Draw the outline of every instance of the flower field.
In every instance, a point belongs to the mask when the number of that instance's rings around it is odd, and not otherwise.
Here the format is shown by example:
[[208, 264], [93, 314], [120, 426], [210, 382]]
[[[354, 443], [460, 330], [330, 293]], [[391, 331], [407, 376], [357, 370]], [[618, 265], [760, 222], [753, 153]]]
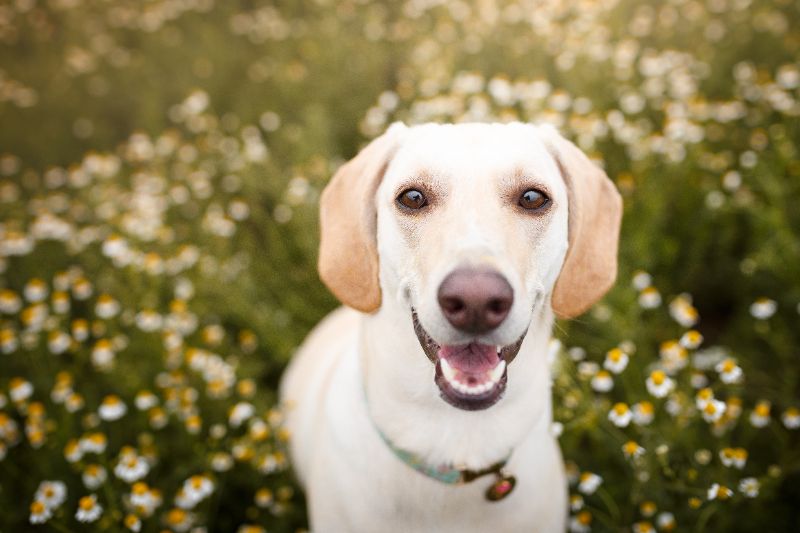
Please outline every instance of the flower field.
[[394, 121], [523, 121], [552, 123], [604, 166], [625, 200], [618, 284], [601, 303], [577, 320], [559, 322], [551, 345], [555, 422], [570, 479], [570, 532], [800, 531], [800, 104], [800, 4], [790, 0], [574, 0], [272, 0], [10, 0], [0, 5], [0, 517], [0, 531], [297, 531], [307, 527], [303, 497], [290, 474], [276, 389], [284, 365], [310, 328], [337, 304], [316, 277], [318, 194], [339, 164]]

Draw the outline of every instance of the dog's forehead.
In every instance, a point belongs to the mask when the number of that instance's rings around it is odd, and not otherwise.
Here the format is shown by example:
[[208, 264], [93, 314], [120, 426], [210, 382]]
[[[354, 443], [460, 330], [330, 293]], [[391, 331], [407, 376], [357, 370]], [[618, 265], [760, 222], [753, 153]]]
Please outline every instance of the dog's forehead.
[[523, 173], [542, 181], [560, 180], [558, 170], [554, 160], [541, 138], [541, 134], [536, 126], [518, 123], [506, 124], [428, 124], [407, 128], [387, 174], [388, 179], [402, 179], [415, 175], [430, 175], [443, 179], [455, 179], [464, 180], [473, 177], [498, 176]]

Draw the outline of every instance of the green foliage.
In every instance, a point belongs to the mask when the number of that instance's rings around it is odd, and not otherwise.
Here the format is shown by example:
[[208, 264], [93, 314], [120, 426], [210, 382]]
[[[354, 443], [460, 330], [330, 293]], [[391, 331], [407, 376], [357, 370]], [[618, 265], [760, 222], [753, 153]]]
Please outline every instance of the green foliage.
[[623, 193], [625, 204], [618, 286], [585, 317], [559, 325], [555, 353], [554, 417], [572, 480], [571, 530], [790, 531], [800, 528], [798, 483], [800, 255], [800, 172], [797, 143], [800, 133], [798, 5], [787, 1], [724, 0], [648, 2], [475, 1], [463, 2], [128, 0], [17, 0], [0, 6], [0, 401], [0, 529], [27, 530], [33, 516], [62, 531], [85, 529], [88, 518], [96, 530], [184, 531], [202, 525], [213, 531], [297, 530], [305, 525], [303, 498], [286, 470], [285, 441], [275, 391], [284, 364], [310, 328], [336, 304], [316, 277], [317, 198], [334, 168], [392, 121], [527, 121], [552, 123], [602, 164]]

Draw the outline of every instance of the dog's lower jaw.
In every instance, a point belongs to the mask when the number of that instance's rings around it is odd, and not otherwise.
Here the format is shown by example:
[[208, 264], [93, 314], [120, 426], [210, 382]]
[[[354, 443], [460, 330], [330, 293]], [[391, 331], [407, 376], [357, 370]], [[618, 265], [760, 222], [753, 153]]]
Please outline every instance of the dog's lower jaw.
[[441, 392], [434, 382], [435, 368], [423, 352], [412, 329], [411, 322], [402, 310], [385, 306], [376, 314], [365, 317], [366, 325], [362, 330], [361, 347], [364, 370], [364, 389], [369, 400], [369, 412], [374, 422], [395, 445], [433, 464], [445, 463], [462, 465], [471, 469], [480, 469], [505, 458], [537, 423], [550, 425], [550, 377], [546, 354], [553, 321], [552, 311], [543, 312], [531, 326], [507, 376], [508, 381], [503, 398], [489, 408], [474, 412], [453, 407], [441, 398]]

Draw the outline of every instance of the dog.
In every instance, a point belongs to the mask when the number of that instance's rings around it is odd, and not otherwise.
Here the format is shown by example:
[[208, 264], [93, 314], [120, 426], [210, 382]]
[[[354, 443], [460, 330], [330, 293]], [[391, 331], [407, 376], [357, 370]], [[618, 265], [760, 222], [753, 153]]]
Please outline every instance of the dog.
[[551, 380], [547, 352], [555, 317], [576, 317], [601, 298], [615, 282], [622, 201], [612, 181], [577, 148], [552, 127], [526, 124], [427, 124], [409, 127], [397, 122], [337, 171], [320, 198], [321, 241], [318, 267], [323, 282], [345, 306], [333, 311], [309, 334], [282, 378], [280, 394], [290, 435], [290, 461], [307, 494], [310, 526], [316, 532], [564, 532], [567, 515], [567, 485], [560, 449], [551, 430]]

